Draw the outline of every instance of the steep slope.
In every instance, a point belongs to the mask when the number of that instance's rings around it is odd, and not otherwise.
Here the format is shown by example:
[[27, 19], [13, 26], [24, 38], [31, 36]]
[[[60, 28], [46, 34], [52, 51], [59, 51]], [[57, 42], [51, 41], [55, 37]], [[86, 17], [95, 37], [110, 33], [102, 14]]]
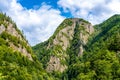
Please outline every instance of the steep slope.
[[[15, 23], [8, 17], [4, 14], [0, 13], [0, 80], [119, 80], [120, 78], [120, 15], [115, 15], [110, 18], [102, 23], [97, 25], [93, 26], [89, 22], [82, 19], [75, 18], [73, 19], [65, 19], [56, 30], [53, 35], [50, 39], [33, 47], [33, 49], [36, 55], [34, 55], [32, 50], [26, 39], [24, 37], [20, 30], [16, 27]], [[48, 72], [50, 73], [46, 73], [46, 71]]]
[[9, 16], [8, 19], [5, 15], [1, 14], [0, 15], [0, 38], [1, 38], [8, 44], [6, 45], [12, 48], [16, 51], [18, 51], [22, 53], [23, 53], [24, 56], [26, 56], [31, 60], [32, 60], [32, 56], [31, 55], [32, 51], [29, 44], [28, 43], [25, 39], [21, 32], [21, 31], [18, 30], [15, 23], [12, 22], [12, 20], [10, 20]]
[[[53, 35], [49, 40], [39, 44], [33, 47], [34, 52], [35, 52], [39, 59], [44, 65], [44, 67], [48, 72], [52, 72], [52, 75], [57, 78], [63, 80], [119, 80], [120, 78], [120, 15], [114, 15], [107, 20], [100, 24], [93, 26], [88, 22], [84, 20], [80, 19], [67, 19], [62, 22]], [[59, 73], [59, 72], [63, 72], [64, 73]]]
[[39, 44], [33, 47], [34, 52], [35, 52], [39, 59], [44, 65], [44, 67], [48, 72], [57, 71], [63, 72], [64, 71], [68, 68], [69, 60], [71, 57], [69, 53], [68, 54], [68, 49], [72, 47], [74, 45], [77, 49], [78, 50], [76, 54], [76, 57], [80, 56], [83, 53], [84, 49], [84, 45], [87, 43], [89, 35], [93, 33], [94, 30], [91, 24], [88, 22], [82, 19], [75, 18], [73, 19], [65, 19], [56, 30], [52, 37], [47, 41]]
[[43, 71], [42, 65], [37, 59], [35, 55], [34, 55], [32, 50], [30, 46], [24, 37], [21, 32], [16, 26], [16, 24], [9, 18], [11, 17], [7, 17], [5, 14], [1, 13], [0, 14], [0, 80], [49, 80], [54, 79], [49, 76], [48, 75], [45, 71], [44, 69]]
[[[67, 77], [70, 80], [102, 80], [119, 80], [120, 78], [120, 46], [120, 15], [115, 15], [110, 18], [102, 23], [98, 25], [94, 26], [95, 27], [95, 31], [93, 35], [92, 35], [87, 44], [86, 49], [82, 56], [74, 63], [70, 65], [68, 71], [66, 71]], [[65, 75], [64, 77], [66, 77]]]

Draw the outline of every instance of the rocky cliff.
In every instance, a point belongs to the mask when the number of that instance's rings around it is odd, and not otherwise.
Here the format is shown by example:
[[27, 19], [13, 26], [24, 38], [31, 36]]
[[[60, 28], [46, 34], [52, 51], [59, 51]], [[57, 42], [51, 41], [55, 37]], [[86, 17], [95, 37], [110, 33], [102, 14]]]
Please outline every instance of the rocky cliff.
[[23, 35], [23, 33], [18, 29], [16, 25], [12, 20], [11, 18], [2, 13], [0, 13], [0, 80], [55, 80], [52, 76], [47, 74], [45, 70], [43, 68], [42, 64], [38, 60], [35, 54], [33, 54], [33, 52], [28, 42]]
[[[33, 47], [34, 50], [37, 55], [40, 55], [40, 53], [43, 53], [38, 51], [43, 50], [42, 47], [46, 48], [50, 52], [46, 54], [51, 54], [49, 55], [44, 54], [44, 56], [42, 57], [49, 56], [48, 58], [50, 58], [46, 61], [47, 63], [46, 70], [49, 72], [54, 71], [58, 71], [63, 72], [66, 68], [67, 70], [67, 67], [68, 61], [70, 57], [68, 53], [68, 49], [72, 46], [72, 43], [76, 36], [79, 40], [80, 41], [75, 42], [77, 47], [78, 49], [79, 47], [79, 53], [78, 51], [77, 56], [79, 56], [83, 53], [84, 49], [83, 45], [84, 46], [87, 43], [89, 35], [91, 35], [94, 31], [94, 29], [92, 25], [88, 22], [82, 19], [76, 18], [72, 18], [68, 19], [65, 19], [56, 30], [53, 35], [49, 40], [45, 42], [40, 44]], [[78, 44], [80, 43], [80, 44], [78, 47], [77, 44]], [[46, 44], [47, 45], [42, 45], [42, 44]], [[74, 35], [78, 34], [77, 35], [77, 36]]]
[[[33, 54], [31, 49], [28, 43], [22, 34], [18, 29], [15, 24], [10, 18], [5, 15], [0, 13], [0, 80], [119, 80], [120, 78], [120, 44], [120, 15], [115, 15], [110, 18], [102, 23], [97, 25], [93, 26], [89, 22], [82, 19], [75, 18], [73, 19], [65, 19], [56, 30], [53, 35], [48, 40], [33, 47], [33, 49], [37, 57]], [[46, 71], [48, 72], [50, 73], [46, 73]]]
[[20, 52], [25, 56], [29, 58], [31, 60], [32, 60], [32, 56], [31, 55], [32, 51], [29, 44], [26, 40], [24, 36], [23, 36], [21, 31], [17, 28], [16, 24], [8, 17], [2, 14], [0, 16], [0, 37], [4, 39], [7, 43], [8, 46], [14, 49], [14, 51], [16, 51]]

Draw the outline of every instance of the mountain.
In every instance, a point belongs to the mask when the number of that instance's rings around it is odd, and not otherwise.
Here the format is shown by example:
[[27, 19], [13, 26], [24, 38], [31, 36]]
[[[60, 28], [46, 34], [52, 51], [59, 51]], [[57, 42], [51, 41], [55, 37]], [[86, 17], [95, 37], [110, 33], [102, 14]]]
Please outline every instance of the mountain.
[[16, 25], [11, 19], [11, 18], [2, 13], [0, 13], [0, 80], [46, 80], [44, 79], [48, 80], [52, 80], [53, 78], [49, 76], [43, 68], [42, 65], [37, 59], [36, 55], [34, 55], [34, 54], [31, 47], [28, 42], [23, 35], [23, 33], [18, 29]]
[[79, 18], [73, 18], [65, 19], [58, 27], [52, 36], [46, 41], [36, 45], [31, 48], [31, 47], [21, 31], [17, 28], [16, 24], [13, 22], [9, 16], [6, 16], [6, 14], [0, 13], [0, 80], [119, 80], [120, 78], [120, 15], [118, 14], [117, 14], [113, 16], [101, 23], [96, 25], [93, 25], [89, 22], [83, 19]]
[[92, 26], [89, 22], [82, 19], [75, 18], [71, 19], [65, 19], [56, 30], [53, 35], [48, 40], [33, 47], [34, 52], [37, 56], [39, 60], [43, 63], [44, 69], [46, 69], [47, 72], [52, 73], [52, 75], [60, 80], [119, 80], [120, 78], [120, 53], [120, 15], [116, 14], [105, 21], [103, 23]]
[[8, 46], [12, 48], [16, 51], [23, 53], [21, 54], [27, 57], [31, 60], [32, 60], [32, 55], [31, 57], [32, 50], [30, 46], [24, 37], [21, 32], [17, 27], [16, 24], [11, 21], [9, 17], [8, 18], [2, 14], [0, 15], [1, 19], [0, 17], [1, 20], [0, 25], [0, 31], [1, 45], [3, 40], [7, 45]]
[[89, 80], [87, 79], [94, 80], [119, 80], [120, 78], [119, 71], [120, 73], [120, 44], [120, 15], [115, 15], [110, 18], [102, 23], [94, 26], [94, 32], [90, 37], [88, 43], [87, 42], [85, 50], [82, 56], [74, 63], [70, 65], [68, 70], [66, 72], [67, 76], [69, 79], [70, 80], [74, 79], [79, 80]]
[[[43, 43], [41, 43], [33, 47], [33, 49], [40, 60], [44, 65], [47, 71], [49, 72], [54, 71], [58, 71], [63, 72], [66, 68], [67, 70], [68, 60], [70, 57], [68, 53], [67, 54], [68, 49], [74, 46], [76, 47], [75, 49], [77, 50], [78, 48], [78, 53], [76, 53], [76, 56], [80, 56], [83, 52], [84, 47], [83, 47], [87, 42], [87, 40], [89, 36], [94, 30], [91, 24], [88, 22], [82, 19], [74, 18], [76, 19], [65, 19], [56, 30], [53, 35], [50, 39]], [[47, 53], [46, 51], [47, 49]], [[48, 64], [45, 64], [46, 63]]]

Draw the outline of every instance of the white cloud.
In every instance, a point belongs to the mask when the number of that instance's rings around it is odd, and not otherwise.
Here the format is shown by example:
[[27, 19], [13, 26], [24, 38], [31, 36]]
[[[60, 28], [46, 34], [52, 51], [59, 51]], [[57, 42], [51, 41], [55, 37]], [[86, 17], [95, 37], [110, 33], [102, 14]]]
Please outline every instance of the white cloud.
[[90, 22], [94, 24], [99, 23], [106, 19], [115, 14], [120, 14], [120, 0], [59, 0], [58, 3], [58, 5], [64, 9], [64, 12], [70, 12], [74, 17], [78, 17], [83, 18], [90, 21]]
[[35, 44], [40, 42], [43, 41], [47, 40], [52, 34], [58, 25], [63, 21], [64, 17], [60, 15], [60, 11], [52, 8], [51, 7], [50, 5], [46, 5], [45, 3], [36, 10], [32, 9], [29, 9], [29, 10], [25, 8], [19, 3], [15, 0], [0, 0], [0, 10], [4, 12], [11, 17], [12, 17], [12, 18], [17, 24], [20, 29], [24, 31], [24, 33], [26, 36], [26, 37], [31, 45], [35, 45]]
[[[42, 5], [43, 6], [38, 6], [38, 5], [34, 7], [36, 9], [27, 9], [21, 5], [21, 4], [16, 1], [18, 0], [0, 0], [0, 11], [2, 11], [6, 13], [17, 23], [18, 27], [22, 30], [24, 30], [24, 35], [25, 33], [26, 37], [31, 45], [35, 45], [37, 43], [47, 40], [52, 34], [58, 25], [63, 21], [64, 17], [60, 15], [61, 13], [61, 11], [57, 9], [53, 9], [52, 6], [48, 5], [47, 6], [44, 2]], [[89, 21], [94, 24], [99, 23], [106, 19], [115, 14], [120, 14], [120, 0], [60, 0], [57, 2], [59, 6], [63, 8], [65, 13], [67, 12], [72, 14], [73, 17], [78, 17], [83, 18]]]

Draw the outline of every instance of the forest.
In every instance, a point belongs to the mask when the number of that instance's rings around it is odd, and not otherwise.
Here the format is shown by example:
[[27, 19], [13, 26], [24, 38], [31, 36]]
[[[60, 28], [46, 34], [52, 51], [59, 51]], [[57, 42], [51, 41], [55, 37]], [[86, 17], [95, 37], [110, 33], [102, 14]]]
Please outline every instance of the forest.
[[[1, 33], [0, 34], [0, 80], [120, 80], [120, 15], [114, 15], [100, 24], [98, 24], [93, 26], [94, 30], [93, 34], [89, 34], [85, 29], [86, 25], [90, 25], [91, 24], [87, 21], [82, 19], [77, 19], [80, 21], [74, 22], [73, 23], [72, 19], [65, 19], [58, 27], [53, 35], [47, 41], [40, 43], [33, 47], [29, 46], [23, 34], [17, 27], [10, 17], [6, 16], [6, 14], [0, 13], [0, 28], [3, 24], [5, 28], [9, 27], [8, 25], [9, 23], [13, 24], [13, 28], [15, 28], [17, 32], [21, 35], [23, 39], [22, 40], [17, 37], [10, 34], [6, 30]], [[64, 65], [68, 67], [63, 71], [63, 72], [55, 70], [48, 72], [46, 69], [51, 58], [51, 56], [53, 57], [57, 57], [60, 62], [60, 65]], [[32, 56], [32, 60], [25, 56], [18, 50], [16, 50], [10, 46], [11, 44], [12, 42], [14, 46], [19, 47], [21, 46], [26, 49], [28, 53]], [[75, 27], [73, 31], [72, 38], [67, 34], [71, 34], [69, 33], [61, 32], [64, 28], [70, 27], [69, 32], [72, 28], [74, 23], [75, 24], [77, 25], [73, 26]], [[69, 44], [69, 46], [67, 46], [66, 51], [63, 47], [64, 45], [60, 43], [64, 43], [64, 42], [63, 38], [59, 37], [60, 34], [68, 40]], [[86, 44], [84, 44], [84, 40], [80, 37], [80, 34], [89, 35], [88, 39]], [[79, 57], [78, 55], [80, 51], [80, 46], [82, 46], [84, 50], [82, 54]], [[59, 43], [55, 45], [54, 41], [57, 39]], [[56, 65], [58, 63], [52, 62]]]

